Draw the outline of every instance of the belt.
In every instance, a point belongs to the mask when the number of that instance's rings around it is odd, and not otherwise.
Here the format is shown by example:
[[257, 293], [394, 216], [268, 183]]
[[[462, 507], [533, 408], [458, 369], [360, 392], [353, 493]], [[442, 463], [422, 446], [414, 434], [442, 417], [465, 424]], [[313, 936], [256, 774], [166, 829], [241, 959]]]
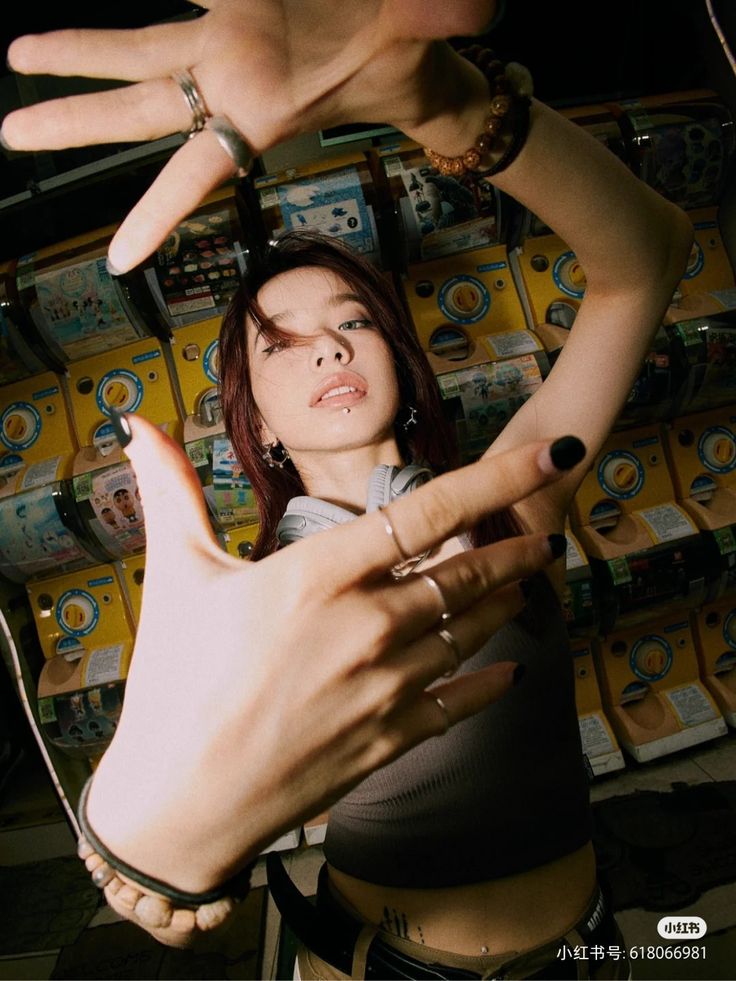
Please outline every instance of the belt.
[[[308, 949], [346, 975], [351, 976], [356, 945], [366, 924], [352, 915], [331, 896], [327, 882], [327, 866], [323, 865], [319, 875], [316, 906], [303, 896], [289, 877], [277, 852], [269, 852], [266, 857], [268, 883], [271, 894], [282, 917], [298, 940]], [[481, 979], [486, 975], [463, 968], [422, 961], [396, 949], [376, 934], [371, 941], [365, 958], [365, 978], [380, 981], [387, 979]], [[610, 910], [599, 891], [594, 907], [575, 928], [585, 942], [603, 941], [609, 932]], [[567, 977], [567, 973], [557, 975], [554, 970], [563, 966], [558, 961], [547, 975], [543, 970], [528, 977]]]

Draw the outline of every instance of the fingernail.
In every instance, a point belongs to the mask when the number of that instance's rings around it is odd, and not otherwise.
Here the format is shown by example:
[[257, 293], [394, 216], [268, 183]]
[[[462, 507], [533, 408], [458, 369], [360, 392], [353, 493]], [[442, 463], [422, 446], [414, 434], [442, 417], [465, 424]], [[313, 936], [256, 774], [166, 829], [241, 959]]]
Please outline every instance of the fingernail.
[[533, 588], [531, 582], [527, 579], [521, 579], [518, 584], [521, 592], [526, 601], [529, 597]]
[[523, 663], [518, 663], [515, 668], [512, 675], [512, 685], [516, 687], [526, 674], [526, 667]]
[[550, 534], [548, 539], [550, 550], [554, 559], [561, 557], [566, 552], [567, 546], [567, 540], [565, 535], [561, 534]]
[[3, 149], [9, 151], [13, 149], [9, 145], [0, 131], [0, 145]]
[[121, 448], [125, 448], [132, 440], [132, 435], [127, 418], [112, 406], [109, 410], [111, 423], [113, 427], [116, 437]]
[[554, 441], [549, 448], [549, 454], [555, 469], [565, 471], [571, 469], [583, 459], [586, 451], [584, 443], [578, 438], [569, 434]]
[[108, 273], [112, 276], [119, 276], [123, 273], [117, 269], [110, 260], [108, 256], [106, 259], [106, 266]]

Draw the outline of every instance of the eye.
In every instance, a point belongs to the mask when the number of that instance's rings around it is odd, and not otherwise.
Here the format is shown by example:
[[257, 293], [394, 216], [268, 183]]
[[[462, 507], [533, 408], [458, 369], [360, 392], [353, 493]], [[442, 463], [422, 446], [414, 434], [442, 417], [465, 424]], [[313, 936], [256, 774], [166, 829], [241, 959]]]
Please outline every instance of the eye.
[[262, 350], [263, 355], [267, 357], [285, 350], [292, 345], [286, 340], [278, 340], [269, 345], [264, 347]]
[[367, 327], [372, 327], [372, 322], [366, 318], [361, 319], [355, 319], [346, 321], [340, 324], [338, 328], [340, 330], [350, 331]]

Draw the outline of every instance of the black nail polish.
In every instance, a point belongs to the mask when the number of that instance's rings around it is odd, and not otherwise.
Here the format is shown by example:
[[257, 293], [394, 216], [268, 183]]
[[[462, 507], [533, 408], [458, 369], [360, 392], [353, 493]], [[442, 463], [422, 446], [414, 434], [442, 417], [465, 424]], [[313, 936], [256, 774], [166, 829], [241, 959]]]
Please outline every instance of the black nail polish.
[[512, 679], [512, 685], [516, 687], [526, 674], [526, 667], [523, 663], [518, 663], [515, 668], [513, 672]]
[[552, 534], [548, 536], [549, 546], [554, 560], [560, 557], [566, 552], [567, 546], [567, 540], [564, 534]]
[[565, 471], [571, 469], [583, 459], [586, 451], [585, 446], [581, 440], [574, 436], [565, 436], [556, 440], [550, 447], [550, 456], [555, 467], [559, 470]]
[[113, 427], [116, 437], [121, 448], [125, 448], [132, 440], [132, 435], [129, 424], [125, 416], [119, 412], [116, 408], [112, 407], [109, 410], [111, 423]]

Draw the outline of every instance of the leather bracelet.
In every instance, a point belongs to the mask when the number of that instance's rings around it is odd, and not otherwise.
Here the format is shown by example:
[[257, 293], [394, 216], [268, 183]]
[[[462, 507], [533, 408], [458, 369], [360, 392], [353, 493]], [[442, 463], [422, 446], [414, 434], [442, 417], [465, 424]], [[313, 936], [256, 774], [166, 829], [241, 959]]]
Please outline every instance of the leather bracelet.
[[118, 873], [183, 909], [194, 910], [224, 900], [237, 900], [245, 898], [250, 888], [250, 878], [255, 860], [219, 887], [199, 893], [193, 893], [181, 890], [163, 881], [142, 872], [113, 855], [97, 836], [89, 824], [86, 812], [87, 800], [93, 777], [90, 777], [84, 785], [79, 802], [77, 815], [81, 833], [78, 845], [78, 854], [87, 862], [94, 854], [103, 860], [92, 870], [92, 880], [98, 888], [105, 888]]

